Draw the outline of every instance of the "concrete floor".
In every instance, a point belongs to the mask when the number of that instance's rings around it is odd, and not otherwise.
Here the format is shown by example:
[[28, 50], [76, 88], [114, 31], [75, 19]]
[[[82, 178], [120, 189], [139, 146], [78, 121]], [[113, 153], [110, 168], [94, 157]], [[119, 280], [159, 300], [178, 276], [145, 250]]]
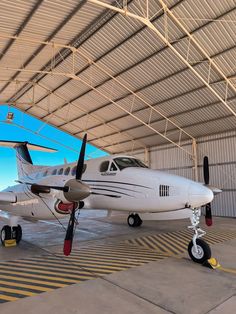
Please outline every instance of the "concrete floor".
[[[189, 258], [187, 253], [150, 262], [143, 265], [106, 275], [101, 278], [86, 281], [48, 292], [10, 302], [0, 304], [0, 314], [11, 314], [17, 311], [18, 314], [29, 313], [39, 314], [52, 312], [57, 314], [72, 313], [88, 314], [93, 313], [129, 313], [144, 314], [161, 313], [198, 314], [202, 313], [219, 314], [235, 313], [236, 303], [236, 235], [234, 239], [211, 246], [213, 255], [217, 258], [225, 270], [219, 269], [213, 270], [194, 263]], [[189, 223], [188, 221], [153, 221], [145, 222], [141, 228], [135, 229], [129, 228], [126, 223], [126, 217], [118, 213], [107, 219], [105, 211], [82, 211], [74, 243], [74, 250], [80, 248], [85, 249], [91, 246], [110, 245], [116, 246], [123, 241], [140, 237], [184, 230]], [[62, 250], [64, 234], [62, 227], [55, 223], [41, 222], [35, 224], [23, 222], [23, 239], [18, 247], [10, 248], [4, 248], [0, 246], [0, 262], [7, 261], [42, 255], [46, 252], [57, 252]], [[220, 233], [236, 233], [236, 219], [215, 218], [214, 225], [211, 230]], [[4, 224], [1, 220], [0, 227]]]

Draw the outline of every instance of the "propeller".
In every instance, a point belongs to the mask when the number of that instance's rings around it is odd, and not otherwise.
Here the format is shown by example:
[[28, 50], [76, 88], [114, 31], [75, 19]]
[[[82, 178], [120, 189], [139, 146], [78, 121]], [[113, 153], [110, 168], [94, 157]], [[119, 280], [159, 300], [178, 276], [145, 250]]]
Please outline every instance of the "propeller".
[[[205, 185], [208, 186], [209, 184], [209, 164], [208, 157], [206, 156], [204, 156], [203, 163], [203, 173]], [[213, 222], [212, 220], [211, 203], [207, 203], [205, 207], [205, 221], [207, 226], [211, 226]]]
[[[87, 138], [87, 134], [85, 134], [83, 140], [77, 164], [75, 179], [72, 179], [67, 182], [66, 186], [69, 186], [69, 189], [66, 193], [64, 190], [64, 194], [66, 198], [70, 201], [73, 201], [75, 197], [76, 199], [77, 200], [81, 200], [91, 194], [89, 186], [85, 184], [80, 181], [82, 177], [84, 162], [85, 153]], [[74, 205], [72, 210], [71, 211], [70, 218], [69, 220], [65, 238], [64, 243], [64, 255], [68, 256], [71, 252], [74, 233], [75, 213], [76, 207], [77, 209], [77, 205], [74, 201], [73, 203]]]

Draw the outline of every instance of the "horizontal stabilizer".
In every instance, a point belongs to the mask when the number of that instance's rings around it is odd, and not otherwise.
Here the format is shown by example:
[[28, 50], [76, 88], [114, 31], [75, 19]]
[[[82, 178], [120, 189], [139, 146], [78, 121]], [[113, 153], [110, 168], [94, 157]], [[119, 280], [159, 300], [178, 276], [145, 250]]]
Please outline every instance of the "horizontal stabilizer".
[[28, 149], [30, 150], [34, 150], [46, 152], [56, 152], [57, 150], [55, 149], [43, 146], [29, 143], [28, 142], [14, 141], [8, 141], [0, 140], [0, 147], [5, 147], [16, 148], [22, 145], [27, 145]]

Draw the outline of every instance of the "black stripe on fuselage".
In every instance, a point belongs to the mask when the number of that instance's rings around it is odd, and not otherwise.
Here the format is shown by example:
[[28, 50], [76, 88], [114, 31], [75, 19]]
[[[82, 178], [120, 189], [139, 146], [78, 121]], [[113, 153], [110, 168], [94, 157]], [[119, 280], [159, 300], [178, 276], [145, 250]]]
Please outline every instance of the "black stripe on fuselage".
[[115, 193], [125, 195], [130, 197], [134, 197], [130, 195], [125, 193], [114, 190], [107, 189], [101, 188], [97, 188], [91, 187], [92, 192], [93, 191], [95, 190], [99, 191], [103, 191]]
[[95, 183], [109, 183], [120, 184], [138, 187], [142, 187], [148, 189], [152, 189], [149, 187], [145, 186], [132, 183], [121, 182], [117, 181], [113, 181], [97, 180], [81, 180], [88, 183], [92, 182], [90, 183], [94, 182]]
[[112, 188], [121, 190], [134, 192], [137, 193], [142, 193], [142, 192], [134, 190], [135, 189], [129, 189], [125, 187], [120, 187], [112, 185], [100, 184], [93, 184], [93, 183], [89, 185], [92, 188], [98, 188], [96, 187], [105, 188]]

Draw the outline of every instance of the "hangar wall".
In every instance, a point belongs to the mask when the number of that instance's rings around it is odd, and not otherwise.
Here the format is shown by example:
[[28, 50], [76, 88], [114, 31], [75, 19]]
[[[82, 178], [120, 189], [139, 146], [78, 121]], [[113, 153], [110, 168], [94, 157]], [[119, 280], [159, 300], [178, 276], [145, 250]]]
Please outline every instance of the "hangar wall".
[[[203, 137], [197, 139], [198, 165], [198, 169], [199, 181], [203, 182], [203, 171], [202, 166], [203, 162], [203, 158], [206, 154], [209, 158], [210, 184], [217, 187], [221, 188], [224, 192], [216, 196], [213, 202], [213, 214], [219, 216], [236, 217], [236, 131], [235, 131], [225, 133], [211, 136]], [[193, 163], [190, 156], [178, 148], [171, 145], [164, 145], [157, 147], [151, 147], [149, 151], [149, 164], [151, 168], [162, 170], [175, 174], [184, 176], [191, 179], [195, 179], [194, 174]], [[135, 155], [144, 161], [145, 157], [144, 152], [136, 152]], [[184, 144], [185, 148], [192, 149], [190, 142]]]

